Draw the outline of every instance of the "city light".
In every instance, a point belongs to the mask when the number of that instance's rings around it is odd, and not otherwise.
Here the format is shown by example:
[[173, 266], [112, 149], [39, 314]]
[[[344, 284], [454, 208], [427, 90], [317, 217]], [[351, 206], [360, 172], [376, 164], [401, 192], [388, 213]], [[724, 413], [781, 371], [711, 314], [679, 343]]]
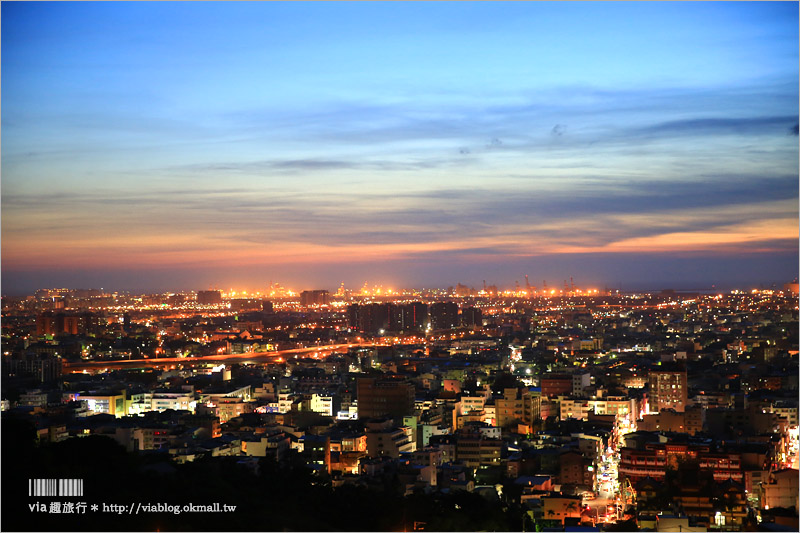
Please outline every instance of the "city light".
[[800, 462], [798, 224], [798, 10], [795, 2], [260, 3], [2, 2], [2, 363], [3, 531], [131, 530], [566, 531], [735, 531], [797, 529]]

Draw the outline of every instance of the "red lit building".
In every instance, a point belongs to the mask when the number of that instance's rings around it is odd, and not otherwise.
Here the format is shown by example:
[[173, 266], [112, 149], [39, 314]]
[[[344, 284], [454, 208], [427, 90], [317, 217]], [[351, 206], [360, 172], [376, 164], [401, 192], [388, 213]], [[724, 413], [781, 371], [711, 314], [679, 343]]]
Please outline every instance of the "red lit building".
[[620, 453], [619, 474], [620, 478], [627, 477], [634, 483], [648, 476], [657, 480], [663, 480], [668, 467], [677, 468], [680, 459], [693, 459], [698, 461], [701, 469], [713, 471], [714, 480], [719, 482], [731, 479], [738, 482], [743, 482], [743, 474], [741, 466], [741, 454], [721, 451], [710, 451], [709, 446], [688, 444], [670, 443], [646, 443], [643, 450], [625, 447], [621, 448]]
[[542, 396], [551, 397], [555, 397], [561, 395], [571, 395], [573, 392], [573, 377], [568, 374], [548, 374], [541, 377], [541, 392]]
[[49, 335], [55, 336], [64, 334], [69, 335], [84, 335], [92, 331], [97, 322], [96, 316], [91, 313], [83, 313], [75, 315], [60, 313], [45, 312], [38, 315], [36, 319], [36, 330], [38, 336]]

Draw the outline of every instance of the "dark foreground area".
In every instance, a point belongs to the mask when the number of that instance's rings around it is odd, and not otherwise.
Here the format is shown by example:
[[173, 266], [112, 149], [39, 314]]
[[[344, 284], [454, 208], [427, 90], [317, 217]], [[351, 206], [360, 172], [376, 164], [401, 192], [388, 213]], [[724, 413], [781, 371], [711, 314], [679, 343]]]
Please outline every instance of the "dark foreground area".
[[[214, 457], [180, 465], [158, 456], [129, 453], [111, 439], [100, 436], [69, 439], [60, 443], [37, 444], [33, 427], [23, 421], [5, 418], [2, 422], [2, 509], [0, 526], [4, 531], [413, 531], [416, 526], [431, 531], [522, 530], [523, 510], [516, 505], [490, 501], [471, 493], [400, 495], [392, 479], [387, 479], [383, 491], [346, 485], [334, 489], [327, 474], [316, 474], [299, 462], [290, 461], [280, 465], [270, 459], [260, 459], [256, 468], [238, 463], [238, 457]], [[29, 479], [84, 479], [84, 497], [29, 497]], [[236, 505], [233, 512], [182, 512], [186, 505], [213, 505]], [[172, 506], [172, 511], [155, 511], [159, 504]], [[175, 515], [174, 506], [180, 506], [181, 512]], [[152, 506], [145, 512], [140, 504]]]

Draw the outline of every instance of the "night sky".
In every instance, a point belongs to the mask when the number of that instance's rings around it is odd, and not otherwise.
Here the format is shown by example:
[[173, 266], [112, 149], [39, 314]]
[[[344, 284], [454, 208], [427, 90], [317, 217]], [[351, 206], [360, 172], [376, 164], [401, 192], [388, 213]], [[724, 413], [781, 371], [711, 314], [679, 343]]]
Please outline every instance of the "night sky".
[[649, 288], [747, 288], [787, 282], [798, 275], [798, 10], [797, 2], [445, 3], [3, 3], [2, 8], [2, 294], [16, 294], [58, 286], [122, 290], [265, 289], [271, 280], [298, 290], [380, 284], [397, 287], [497, 284], [510, 289], [528, 273], [532, 284], [558, 286], [571, 276], [580, 287]]

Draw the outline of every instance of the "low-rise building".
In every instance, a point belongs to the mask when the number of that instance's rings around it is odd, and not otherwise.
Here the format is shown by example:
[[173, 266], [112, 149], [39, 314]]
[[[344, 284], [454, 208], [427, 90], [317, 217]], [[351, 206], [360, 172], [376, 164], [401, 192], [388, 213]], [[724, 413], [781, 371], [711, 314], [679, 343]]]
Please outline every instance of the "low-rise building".
[[370, 457], [388, 456], [391, 457], [399, 457], [400, 453], [411, 452], [416, 449], [416, 444], [411, 440], [407, 431], [400, 427], [393, 426], [390, 419], [385, 419], [367, 423], [366, 440], [367, 452]]
[[796, 509], [800, 508], [798, 497], [798, 475], [800, 472], [796, 469], [784, 469], [772, 473], [767, 482], [760, 485], [761, 506], [765, 509], [772, 509], [778, 507], [786, 508], [793, 507]]
[[288, 455], [290, 448], [290, 439], [285, 433], [279, 431], [269, 434], [263, 435], [257, 435], [241, 440], [241, 453], [248, 456], [265, 457], [269, 456], [278, 461], [282, 461]]
[[694, 435], [702, 431], [705, 418], [705, 409], [701, 406], [692, 406], [687, 408], [684, 412], [679, 412], [669, 409], [663, 410], [657, 413], [644, 415], [642, 419], [638, 422], [638, 428], [643, 431], [659, 431], [666, 432], [687, 433], [690, 435]]
[[541, 497], [543, 512], [543, 518], [550, 520], [557, 520], [563, 524], [566, 518], [575, 518], [580, 519], [581, 513], [581, 506], [582, 500], [580, 496], [554, 495]]
[[491, 438], [484, 435], [479, 429], [474, 429], [469, 427], [461, 430], [455, 435], [456, 439], [456, 459], [469, 467], [476, 468], [483, 466], [495, 466], [500, 464], [502, 445], [502, 441], [497, 438]]

